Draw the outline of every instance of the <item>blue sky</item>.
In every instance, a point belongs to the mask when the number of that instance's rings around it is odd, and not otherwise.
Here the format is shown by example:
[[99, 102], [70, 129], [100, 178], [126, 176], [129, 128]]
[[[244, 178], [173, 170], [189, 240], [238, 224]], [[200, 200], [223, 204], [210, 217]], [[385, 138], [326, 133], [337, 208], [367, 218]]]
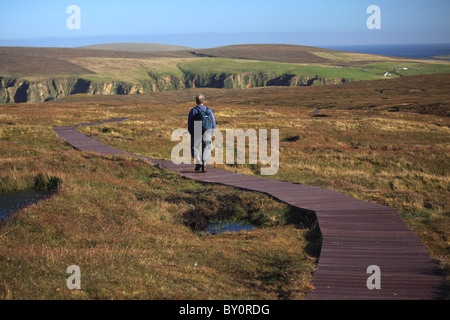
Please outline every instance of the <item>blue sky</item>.
[[[450, 43], [450, 0], [350, 0], [346, 1], [328, 0], [270, 0], [247, 1], [243, 0], [212, 1], [196, 0], [157, 0], [102, 1], [96, 0], [58, 0], [10, 1], [0, 0], [1, 5], [0, 18], [0, 45], [23, 45], [30, 44], [72, 46], [102, 42], [160, 42], [197, 47], [207, 47], [237, 43], [286, 43], [312, 45], [391, 43], [416, 43], [425, 42]], [[381, 30], [369, 30], [365, 24], [370, 15], [365, 12], [369, 5], [378, 5], [381, 10]], [[69, 30], [65, 24], [70, 15], [66, 11], [70, 5], [78, 5], [81, 10], [81, 30]]]

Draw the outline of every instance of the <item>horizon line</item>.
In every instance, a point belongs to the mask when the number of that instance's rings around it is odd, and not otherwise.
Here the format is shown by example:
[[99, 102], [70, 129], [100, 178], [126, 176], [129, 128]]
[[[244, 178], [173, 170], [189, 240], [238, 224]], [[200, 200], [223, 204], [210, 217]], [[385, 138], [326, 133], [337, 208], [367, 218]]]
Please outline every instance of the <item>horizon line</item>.
[[439, 45], [450, 44], [446, 37], [440, 37], [436, 33], [434, 38], [424, 34], [422, 38], [415, 35], [412, 39], [410, 34], [375, 32], [360, 31], [362, 32], [255, 32], [229, 33], [222, 32], [200, 33], [160, 34], [136, 35], [107, 35], [69, 36], [65, 35], [9, 39], [0, 39], [0, 46], [15, 47], [49, 47], [74, 48], [91, 45], [125, 43], [159, 44], [197, 48], [211, 48], [231, 45], [246, 44], [276, 44], [297, 45], [317, 47], [326, 46], [347, 46], [386, 45], [441, 44]]

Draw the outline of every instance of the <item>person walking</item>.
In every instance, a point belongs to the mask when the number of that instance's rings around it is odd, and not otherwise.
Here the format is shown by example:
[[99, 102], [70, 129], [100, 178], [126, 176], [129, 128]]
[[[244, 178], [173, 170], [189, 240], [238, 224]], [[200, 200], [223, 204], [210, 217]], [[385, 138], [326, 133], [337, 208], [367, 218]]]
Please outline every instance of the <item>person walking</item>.
[[216, 124], [213, 112], [208, 107], [204, 106], [205, 102], [205, 96], [201, 94], [195, 97], [197, 106], [191, 109], [188, 118], [188, 130], [191, 135], [191, 155], [194, 160], [194, 164], [196, 164], [195, 171], [199, 171], [206, 172], [206, 164], [210, 161], [211, 155], [212, 136], [216, 127]]

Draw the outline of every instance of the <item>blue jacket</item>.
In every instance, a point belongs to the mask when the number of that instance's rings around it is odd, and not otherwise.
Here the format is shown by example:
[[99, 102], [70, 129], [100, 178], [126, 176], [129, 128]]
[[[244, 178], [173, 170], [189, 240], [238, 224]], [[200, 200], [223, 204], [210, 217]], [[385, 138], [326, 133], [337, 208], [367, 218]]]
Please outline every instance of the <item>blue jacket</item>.
[[[195, 118], [198, 113], [197, 109], [196, 108], [192, 108], [189, 114], [188, 121], [188, 129], [189, 133], [193, 136], [194, 132], [194, 124]], [[213, 121], [213, 129], [217, 128], [216, 127], [216, 122], [212, 111], [210, 108]], [[200, 105], [198, 106], [202, 111], [206, 110], [207, 106], [206, 108], [204, 105]]]

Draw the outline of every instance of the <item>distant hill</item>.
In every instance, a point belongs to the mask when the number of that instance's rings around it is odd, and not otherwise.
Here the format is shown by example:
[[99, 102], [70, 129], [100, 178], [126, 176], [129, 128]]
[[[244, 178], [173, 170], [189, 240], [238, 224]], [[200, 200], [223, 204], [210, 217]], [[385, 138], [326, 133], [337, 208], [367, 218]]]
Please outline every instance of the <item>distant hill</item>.
[[147, 52], [160, 51], [158, 52], [165, 51], [180, 51], [193, 50], [193, 48], [180, 46], [162, 44], [144, 43], [111, 43], [107, 44], [103, 44], [84, 46], [77, 48], [88, 49], [110, 50], [119, 51], [132, 51]]
[[166, 45], [140, 44], [110, 44], [78, 48], [42, 48], [20, 47], [0, 47], [0, 103], [17, 102], [38, 102], [54, 100], [65, 96], [79, 93], [100, 94], [129, 94], [177, 90], [188, 88], [225, 88], [230, 89], [266, 86], [308, 86], [338, 84], [356, 81], [384, 79], [434, 73], [450, 73], [450, 62], [433, 60], [417, 60], [338, 51], [303, 46], [262, 44], [230, 46], [206, 49], [195, 49]]
[[194, 50], [195, 54], [200, 55], [236, 59], [245, 59], [293, 63], [322, 63], [327, 62], [327, 59], [322, 58], [312, 53], [313, 52], [335, 52], [337, 51], [327, 49], [312, 47], [295, 45], [273, 44], [248, 44], [244, 45], [233, 45], [207, 49]]
[[231, 59], [238, 59], [268, 61], [286, 63], [314, 64], [327, 65], [337, 65], [349, 67], [356, 65], [373, 63], [383, 61], [397, 61], [407, 58], [390, 57], [368, 54], [346, 52], [316, 47], [296, 45], [280, 44], [245, 44], [241, 45], [232, 45], [205, 49], [191, 50], [191, 53], [201, 57], [217, 57]]
[[[333, 78], [343, 78], [360, 79], [369, 72], [382, 78], [386, 71], [397, 74], [399, 62], [412, 62], [406, 59], [337, 51], [326, 49], [306, 46], [275, 44], [259, 44], [235, 45], [205, 49], [196, 49], [178, 46], [159, 44], [120, 43], [116, 44], [103, 44], [74, 48], [0, 47], [0, 78], [38, 80], [59, 77], [75, 77], [95, 74], [97, 78], [121, 81], [132, 81], [127, 76], [132, 75], [133, 80], [146, 80], [150, 71], [152, 74], [180, 76], [186, 72], [206, 74], [252, 72], [269, 72], [281, 75], [285, 73], [299, 75], [298, 64], [312, 66], [310, 68], [303, 67], [302, 75], [314, 76], [320, 74], [318, 67], [333, 67], [327, 70], [339, 75]], [[447, 61], [415, 60], [416, 65], [400, 65], [408, 69], [401, 72], [401, 76], [429, 73], [448, 72], [440, 67], [427, 68], [430, 63], [449, 66]], [[396, 65], [381, 65], [369, 67], [375, 63], [396, 63]], [[363, 68], [363, 73], [352, 67]], [[255, 64], [254, 61], [267, 62]], [[285, 63], [277, 65], [272, 63]]]

